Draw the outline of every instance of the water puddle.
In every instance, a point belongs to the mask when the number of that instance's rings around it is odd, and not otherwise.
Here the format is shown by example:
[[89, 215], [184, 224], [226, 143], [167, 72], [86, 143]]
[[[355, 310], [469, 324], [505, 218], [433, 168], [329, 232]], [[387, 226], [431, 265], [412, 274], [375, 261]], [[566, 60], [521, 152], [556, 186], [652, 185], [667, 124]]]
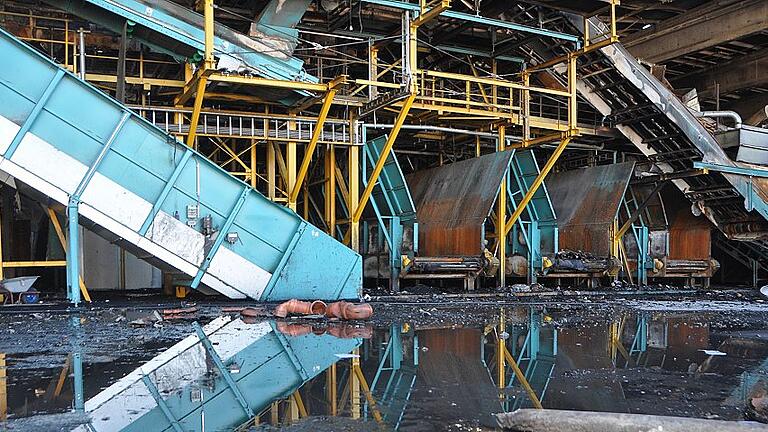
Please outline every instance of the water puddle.
[[[57, 351], [14, 352], [5, 356], [5, 379], [0, 378], [0, 410], [20, 430], [29, 425], [64, 424], [55, 417], [73, 411], [86, 413], [89, 423], [71, 428], [84, 431], [147, 430], [205, 431], [224, 430], [271, 430], [272, 425], [293, 424], [290, 430], [483, 430], [495, 428], [494, 413], [524, 408], [565, 409], [666, 415], [733, 420], [744, 420], [748, 398], [768, 389], [768, 327], [760, 321], [739, 321], [717, 313], [629, 310], [598, 317], [545, 306], [499, 307], [488, 314], [483, 325], [464, 325], [457, 318], [444, 325], [423, 326], [404, 320], [376, 326], [318, 321], [283, 322], [224, 315], [202, 326], [182, 322], [185, 337], [164, 344], [148, 339], [144, 350], [130, 354], [93, 352], [90, 338], [78, 337], [78, 327], [70, 323], [63, 356]], [[50, 366], [34, 367], [35, 359]]]

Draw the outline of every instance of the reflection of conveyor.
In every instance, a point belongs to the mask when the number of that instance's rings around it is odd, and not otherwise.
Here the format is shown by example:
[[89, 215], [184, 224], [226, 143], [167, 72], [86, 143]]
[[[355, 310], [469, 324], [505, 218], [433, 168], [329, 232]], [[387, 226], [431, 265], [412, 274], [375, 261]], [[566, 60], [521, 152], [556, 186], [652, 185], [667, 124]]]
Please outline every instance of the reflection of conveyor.
[[[68, 207], [69, 225], [69, 250], [78, 250], [79, 222], [111, 241], [117, 242], [152, 264], [178, 270], [192, 278], [192, 287], [223, 294], [231, 298], [284, 299], [295, 297], [333, 299], [358, 297], [362, 282], [360, 256], [309, 224], [290, 210], [272, 202], [198, 153], [180, 143], [98, 90], [73, 76], [4, 31], [0, 31], [0, 58], [15, 59], [0, 70], [0, 169], [53, 200]], [[68, 277], [71, 299], [78, 301], [78, 254], [68, 254]]]
[[90, 423], [77, 430], [88, 431], [128, 431], [173, 430], [179, 431], [232, 430], [246, 422], [274, 401], [288, 396], [339, 359], [338, 355], [348, 353], [361, 344], [361, 339], [340, 339], [327, 335], [308, 334], [296, 337], [288, 337], [280, 333], [272, 322], [246, 323], [241, 320], [221, 317], [202, 328], [197, 327], [197, 334], [189, 336], [87, 401], [84, 409], [90, 417]]

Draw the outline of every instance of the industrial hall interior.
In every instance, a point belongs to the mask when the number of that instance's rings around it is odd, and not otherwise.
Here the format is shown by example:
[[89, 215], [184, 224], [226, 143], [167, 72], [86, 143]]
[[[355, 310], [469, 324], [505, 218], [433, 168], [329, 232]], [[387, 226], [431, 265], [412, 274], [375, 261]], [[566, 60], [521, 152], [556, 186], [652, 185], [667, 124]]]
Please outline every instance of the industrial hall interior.
[[768, 85], [768, 0], [0, 0], [0, 357], [0, 428], [36, 431], [531, 431], [768, 431]]

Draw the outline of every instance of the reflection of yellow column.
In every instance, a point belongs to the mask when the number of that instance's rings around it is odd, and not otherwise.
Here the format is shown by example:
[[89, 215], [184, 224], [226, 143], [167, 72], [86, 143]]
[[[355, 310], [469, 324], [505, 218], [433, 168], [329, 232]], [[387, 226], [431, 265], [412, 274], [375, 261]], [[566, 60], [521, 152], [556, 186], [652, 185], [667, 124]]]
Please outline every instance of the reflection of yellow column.
[[279, 402], [274, 402], [271, 404], [270, 413], [270, 421], [271, 425], [276, 426], [279, 424]]
[[[506, 341], [502, 335], [505, 331], [505, 314], [504, 307], [500, 309], [499, 325], [497, 331], [497, 344], [496, 348], [497, 372], [497, 385], [499, 390], [505, 389], [505, 378], [506, 366], [505, 361]], [[501, 398], [503, 394], [500, 391], [499, 395]]]
[[[287, 178], [288, 183], [286, 186], [286, 191], [292, 191], [296, 182], [297, 174], [297, 143], [293, 141], [287, 143], [286, 159], [288, 179]], [[291, 119], [288, 123], [289, 134], [296, 130], [296, 122]], [[289, 202], [289, 207], [296, 212], [296, 201], [292, 202]]]
[[349, 378], [350, 382], [350, 397], [351, 417], [354, 419], [360, 419], [360, 380], [354, 372], [354, 368], [360, 368], [359, 348], [356, 348], [353, 352], [354, 357], [351, 359], [352, 367]]
[[0, 420], [5, 420], [7, 417], [7, 394], [6, 353], [0, 353]]
[[329, 415], [333, 416], [337, 416], [337, 383], [336, 364], [334, 363], [327, 369], [326, 374], [326, 395], [329, 407]]
[[288, 409], [286, 412], [285, 424], [290, 424], [294, 422], [299, 419], [299, 412], [298, 405], [295, 400], [292, 396], [288, 398]]

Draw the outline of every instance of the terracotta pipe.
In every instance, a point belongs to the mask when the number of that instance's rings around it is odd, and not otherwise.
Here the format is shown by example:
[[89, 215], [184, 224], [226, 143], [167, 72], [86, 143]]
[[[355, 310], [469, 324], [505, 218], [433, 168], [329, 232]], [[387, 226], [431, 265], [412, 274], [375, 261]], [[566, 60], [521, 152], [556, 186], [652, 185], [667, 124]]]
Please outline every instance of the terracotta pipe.
[[342, 301], [332, 303], [327, 307], [326, 314], [327, 317], [336, 318], [347, 320], [358, 320], [367, 319], [371, 317], [373, 313], [372, 307], [367, 303], [356, 304]]
[[279, 332], [285, 335], [293, 337], [305, 335], [313, 332], [312, 326], [305, 324], [291, 324], [284, 322], [277, 322], [277, 328]]
[[301, 301], [296, 299], [292, 299], [277, 306], [273, 314], [278, 317], [284, 318], [291, 314], [306, 315], [314, 314], [318, 315], [322, 315], [326, 314], [327, 305], [321, 301], [312, 301], [314, 302]]
[[344, 339], [355, 338], [371, 339], [373, 335], [373, 330], [371, 326], [359, 327], [346, 324], [342, 324], [340, 325], [335, 325], [328, 328], [327, 333], [335, 337]]
[[370, 304], [356, 304], [348, 303], [343, 310], [344, 319], [351, 320], [362, 320], [369, 319], [373, 314], [373, 310]]

